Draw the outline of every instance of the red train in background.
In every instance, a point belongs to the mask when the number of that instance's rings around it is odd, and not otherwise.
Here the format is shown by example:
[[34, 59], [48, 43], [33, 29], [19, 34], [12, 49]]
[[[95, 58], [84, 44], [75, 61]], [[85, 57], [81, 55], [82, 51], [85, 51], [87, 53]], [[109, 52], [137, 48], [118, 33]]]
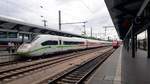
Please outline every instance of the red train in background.
[[114, 40], [113, 42], [112, 40], [112, 47], [116, 49], [117, 48], [121, 45], [121, 41]]

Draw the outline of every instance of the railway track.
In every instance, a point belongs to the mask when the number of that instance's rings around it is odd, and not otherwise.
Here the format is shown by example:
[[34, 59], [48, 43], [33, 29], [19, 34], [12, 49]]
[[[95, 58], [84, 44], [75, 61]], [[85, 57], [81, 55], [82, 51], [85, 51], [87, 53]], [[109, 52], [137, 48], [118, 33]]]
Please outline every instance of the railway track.
[[[23, 63], [31, 61], [29, 60], [35, 61], [41, 59], [40, 57], [36, 58], [32, 59], [34, 58], [19, 58], [13, 61], [3, 62], [0, 63], [0, 67], [6, 66], [14, 64]], [[65, 53], [62, 52], [63, 55], [67, 55], [66, 54], [68, 55], [73, 53], [73, 51], [71, 52], [67, 52], [69, 53], [63, 52]], [[51, 54], [54, 56], [60, 56], [60, 54], [56, 55], [58, 54], [54, 55], [56, 54]], [[13, 55], [16, 57], [17, 57], [17, 54], [10, 54]], [[44, 57], [46, 58], [42, 58], [44, 59], [48, 59], [50, 57]], [[75, 52], [80, 52], [80, 50], [78, 51]], [[81, 50], [81, 51], [82, 51], [83, 50]]]
[[[94, 52], [97, 52], [95, 51], [100, 50], [100, 48], [97, 48], [99, 49], [95, 49], [83, 51], [77, 53], [73, 53], [68, 55], [57, 57], [59, 58], [51, 59], [45, 59], [41, 61], [33, 63], [24, 64], [23, 66], [8, 68], [9, 69], [0, 70], [0, 82], [7, 82], [18, 78], [29, 74], [25, 74], [27, 73], [31, 73], [42, 70], [42, 69], [47, 68], [50, 66], [54, 65], [63, 61], [77, 57], [87, 54]], [[101, 50], [102, 49], [104, 48], [101, 48]]]
[[[4, 66], [15, 64], [28, 62], [28, 61], [32, 60], [35, 61], [39, 59], [35, 58], [37, 59], [30, 59], [24, 58], [26, 59], [19, 59], [21, 58], [14, 60], [15, 61], [2, 62], [0, 64], [0, 68]], [[69, 52], [61, 52], [61, 54], [55, 53], [57, 54], [51, 54], [54, 56], [60, 56], [61, 55], [62, 57], [62, 53], [64, 55], [68, 55], [74, 53], [75, 52], [79, 52], [86, 51], [86, 49], [80, 49], [82, 50], [78, 49], [80, 50], [73, 50]], [[46, 56], [48, 57], [42, 58], [44, 59], [48, 59], [50, 57]], [[16, 57], [18, 57], [16, 55], [18, 54], [10, 54], [13, 55]], [[89, 48], [89, 50], [93, 49], [95, 48]], [[100, 47], [104, 47], [106, 46], [102, 46]], [[98, 48], [98, 47], [97, 46], [97, 48]], [[40, 58], [40, 57], [39, 56], [39, 58]]]
[[88, 76], [102, 63], [107, 59], [110, 55], [111, 54], [113, 53], [114, 49], [113, 49], [109, 50], [109, 51], [102, 54], [102, 55], [95, 57], [97, 58], [92, 59], [89, 61], [85, 63], [84, 63], [81, 65], [71, 70], [66, 73], [62, 74], [61, 75], [56, 77], [55, 79], [51, 79], [47, 80], [41, 82], [40, 84], [48, 84], [46, 83], [51, 84], [83, 84], [83, 83]]

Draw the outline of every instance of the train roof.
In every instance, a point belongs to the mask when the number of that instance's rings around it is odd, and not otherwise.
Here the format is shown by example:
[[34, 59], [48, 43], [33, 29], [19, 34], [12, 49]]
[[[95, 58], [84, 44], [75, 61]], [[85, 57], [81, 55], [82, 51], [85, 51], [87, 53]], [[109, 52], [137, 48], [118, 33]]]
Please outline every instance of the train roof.
[[51, 37], [51, 39], [57, 39], [55, 38], [59, 39], [57, 38], [62, 38], [63, 41], [73, 41], [82, 42], [87, 40], [87, 41], [91, 42], [95, 42], [99, 43], [97, 42], [102, 43], [113, 43], [108, 41], [103, 41], [91, 39], [87, 39], [76, 37], [69, 37], [59, 36], [46, 34], [42, 34], [37, 36], [46, 38], [46, 36], [49, 37]]
[[81, 38], [73, 37], [69, 37], [59, 36], [53, 35], [43, 34], [41, 35], [37, 35], [37, 36], [45, 38], [48, 37], [48, 38], [51, 37], [51, 39], [56, 39], [60, 38], [64, 41], [77, 41], [82, 42], [80, 41], [85, 41], [85, 39]]

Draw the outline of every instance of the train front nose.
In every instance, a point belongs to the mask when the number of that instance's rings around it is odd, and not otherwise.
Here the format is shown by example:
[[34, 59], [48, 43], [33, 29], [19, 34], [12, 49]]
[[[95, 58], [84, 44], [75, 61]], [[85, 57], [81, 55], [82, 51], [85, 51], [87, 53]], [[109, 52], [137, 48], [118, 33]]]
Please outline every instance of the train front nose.
[[19, 55], [27, 55], [29, 53], [31, 46], [30, 44], [24, 44], [22, 45], [18, 48], [17, 53]]

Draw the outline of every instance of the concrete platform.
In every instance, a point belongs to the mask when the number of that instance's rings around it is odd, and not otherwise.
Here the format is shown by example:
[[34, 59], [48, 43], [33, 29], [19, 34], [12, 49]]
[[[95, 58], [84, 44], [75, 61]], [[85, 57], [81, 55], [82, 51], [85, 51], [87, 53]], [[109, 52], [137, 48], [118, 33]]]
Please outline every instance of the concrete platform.
[[147, 59], [146, 51], [140, 50], [137, 51], [137, 56], [134, 58], [131, 57], [131, 52], [124, 51], [126, 50], [121, 46], [120, 48], [119, 48], [101, 65], [86, 83], [87, 84], [150, 84], [150, 59]]
[[16, 53], [8, 53], [8, 51], [0, 51], [0, 63], [6, 62], [13, 61], [17, 59], [17, 56], [13, 55]]

